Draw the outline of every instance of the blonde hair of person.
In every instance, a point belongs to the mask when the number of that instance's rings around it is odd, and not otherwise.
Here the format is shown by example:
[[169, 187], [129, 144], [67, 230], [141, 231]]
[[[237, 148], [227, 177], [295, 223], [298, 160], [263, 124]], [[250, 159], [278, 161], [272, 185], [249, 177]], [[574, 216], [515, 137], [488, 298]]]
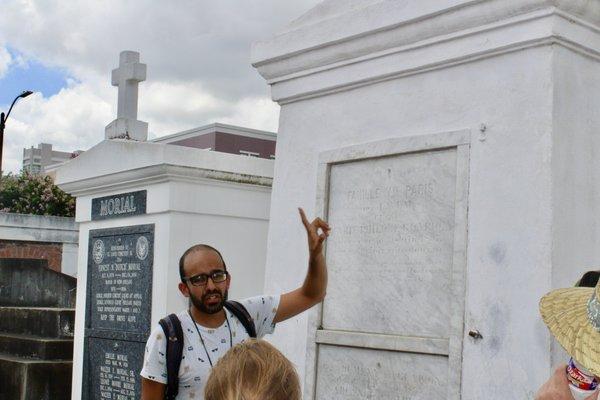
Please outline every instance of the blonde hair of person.
[[272, 345], [263, 340], [249, 339], [233, 347], [218, 361], [212, 370], [205, 387], [205, 400], [301, 400], [301, 395], [299, 379], [294, 367], [288, 359]]

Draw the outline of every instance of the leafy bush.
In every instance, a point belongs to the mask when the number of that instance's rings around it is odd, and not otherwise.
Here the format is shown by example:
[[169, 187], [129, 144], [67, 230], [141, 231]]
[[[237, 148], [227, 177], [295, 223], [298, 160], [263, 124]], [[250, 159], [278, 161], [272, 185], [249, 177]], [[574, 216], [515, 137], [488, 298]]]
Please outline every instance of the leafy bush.
[[9, 174], [0, 177], [0, 211], [25, 214], [47, 215], [73, 217], [75, 213], [75, 199], [57, 187], [49, 176], [37, 175], [32, 175], [25, 171], [18, 175]]

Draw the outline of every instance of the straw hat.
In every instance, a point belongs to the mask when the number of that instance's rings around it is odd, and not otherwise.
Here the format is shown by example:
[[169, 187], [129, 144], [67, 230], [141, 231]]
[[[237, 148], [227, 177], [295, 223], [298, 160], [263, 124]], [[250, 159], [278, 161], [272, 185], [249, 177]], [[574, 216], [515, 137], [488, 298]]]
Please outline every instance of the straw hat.
[[600, 377], [600, 281], [595, 288], [587, 287], [577, 287], [554, 290], [543, 297], [540, 302], [540, 312], [545, 323], [556, 339], [573, 358], [580, 364], [595, 375]]

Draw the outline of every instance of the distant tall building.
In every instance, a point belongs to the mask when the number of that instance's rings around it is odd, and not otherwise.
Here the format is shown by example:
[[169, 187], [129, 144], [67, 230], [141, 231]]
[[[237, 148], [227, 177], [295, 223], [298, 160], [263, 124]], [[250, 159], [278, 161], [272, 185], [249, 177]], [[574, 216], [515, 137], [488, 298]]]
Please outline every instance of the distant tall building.
[[72, 152], [52, 151], [52, 144], [40, 143], [36, 148], [32, 147], [28, 149], [26, 148], [23, 149], [23, 163], [22, 170], [34, 174], [39, 174], [44, 172], [46, 167], [56, 164], [60, 164], [73, 158], [82, 153], [83, 151], [79, 150]]
[[270, 159], [275, 159], [276, 140], [277, 136], [276, 133], [265, 131], [217, 123], [208, 125], [161, 137], [151, 140], [152, 142], [192, 147], [227, 153]]

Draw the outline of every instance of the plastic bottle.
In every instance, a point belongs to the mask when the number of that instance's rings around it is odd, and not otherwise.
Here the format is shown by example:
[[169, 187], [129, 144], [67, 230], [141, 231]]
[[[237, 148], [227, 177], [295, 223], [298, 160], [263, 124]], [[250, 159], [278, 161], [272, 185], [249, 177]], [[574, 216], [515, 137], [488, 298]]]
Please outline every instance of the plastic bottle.
[[570, 384], [569, 385], [571, 392], [575, 400], [583, 400], [594, 393], [598, 387], [599, 380], [590, 372], [571, 358], [567, 367], [566, 373]]

